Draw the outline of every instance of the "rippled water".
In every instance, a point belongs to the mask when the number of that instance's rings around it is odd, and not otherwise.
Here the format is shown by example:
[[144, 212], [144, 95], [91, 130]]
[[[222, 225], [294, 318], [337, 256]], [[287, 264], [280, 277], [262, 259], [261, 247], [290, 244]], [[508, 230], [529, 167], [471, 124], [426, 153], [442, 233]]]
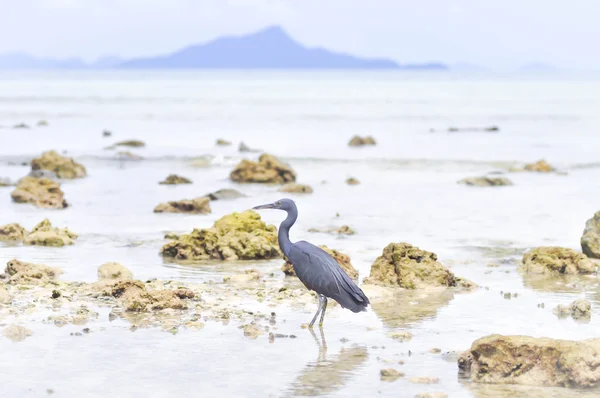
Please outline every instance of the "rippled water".
[[[57, 226], [66, 226], [81, 235], [74, 246], [59, 249], [0, 245], [0, 264], [15, 258], [62, 267], [65, 280], [94, 281], [99, 264], [115, 260], [129, 267], [138, 279], [159, 278], [220, 282], [236, 265], [179, 265], [165, 262], [158, 254], [165, 231], [187, 232], [196, 227], [208, 227], [223, 215], [281, 198], [275, 187], [248, 185], [238, 186], [227, 180], [230, 169], [243, 157], [255, 158], [257, 154], [236, 152], [239, 141], [282, 157], [298, 172], [298, 181], [312, 185], [315, 194], [295, 197], [301, 216], [292, 230], [292, 239], [328, 245], [350, 255], [362, 278], [368, 275], [370, 265], [389, 242], [405, 241], [435, 252], [456, 274], [477, 282], [482, 288], [473, 293], [408, 293], [359, 316], [336, 308], [329, 309], [325, 328], [326, 350], [300, 325], [313, 315], [288, 308], [278, 309], [278, 333], [297, 335], [296, 339], [247, 340], [236, 326], [208, 322], [202, 331], [182, 331], [175, 336], [155, 329], [131, 331], [124, 321], [109, 322], [106, 311], [89, 327], [95, 332], [78, 338], [69, 334], [82, 328], [26, 321], [34, 335], [19, 344], [0, 337], [0, 386], [7, 396], [45, 396], [49, 388], [59, 397], [133, 396], [168, 397], [197, 391], [204, 396], [411, 396], [424, 391], [445, 391], [452, 397], [530, 396], [571, 396], [568, 391], [473, 387], [458, 380], [455, 355], [431, 354], [430, 348], [440, 348], [442, 353], [466, 350], [475, 339], [491, 333], [518, 334], [570, 339], [596, 338], [599, 322], [597, 284], [574, 290], [525, 278], [515, 269], [525, 249], [541, 245], [558, 245], [577, 249], [585, 222], [599, 207], [600, 181], [600, 80], [594, 78], [466, 77], [429, 74], [148, 73], [5, 73], [0, 78], [0, 176], [16, 180], [30, 171], [19, 163], [51, 148], [66, 152], [87, 166], [89, 177], [61, 184], [72, 207], [58, 212], [10, 202], [10, 188], [0, 188], [0, 224], [18, 222], [29, 229], [46, 216]], [[201, 216], [152, 214], [158, 202], [194, 197], [228, 186], [248, 194], [244, 199], [211, 202], [212, 214]], [[455, 184], [461, 178], [499, 170], [544, 158], [568, 174], [511, 173], [512, 186], [486, 190]], [[593, 316], [587, 325], [554, 316], [551, 309], [580, 297], [593, 300]], [[148, 147], [130, 150], [146, 158], [140, 162], [119, 160], [103, 147], [130, 137], [144, 140]], [[309, 228], [349, 224], [358, 234], [347, 237], [308, 233]], [[431, 133], [429, 128], [480, 127], [499, 125], [499, 133]], [[371, 148], [349, 148], [346, 144], [353, 134], [373, 134], [379, 145]], [[171, 172], [191, 178], [195, 184], [171, 187], [156, 184]], [[392, 383], [379, 381], [379, 368], [395, 367], [408, 376]], [[283, 280], [278, 261], [246, 264], [275, 272], [274, 280]], [[439, 376], [439, 385], [413, 385], [406, 379], [417, 376]], [[388, 338], [390, 331], [410, 330], [415, 337], [405, 344]], [[284, 214], [264, 211], [264, 220], [278, 225]], [[234, 141], [234, 147], [214, 147], [216, 137]], [[362, 184], [348, 187], [343, 181], [352, 175]], [[21, 130], [9, 128], [22, 121], [33, 127]], [[39, 119], [49, 120], [49, 127], [34, 127]], [[111, 138], [101, 137], [104, 128], [114, 132]], [[209, 166], [193, 167], [199, 158]], [[505, 298], [505, 292], [517, 293], [517, 297]]]

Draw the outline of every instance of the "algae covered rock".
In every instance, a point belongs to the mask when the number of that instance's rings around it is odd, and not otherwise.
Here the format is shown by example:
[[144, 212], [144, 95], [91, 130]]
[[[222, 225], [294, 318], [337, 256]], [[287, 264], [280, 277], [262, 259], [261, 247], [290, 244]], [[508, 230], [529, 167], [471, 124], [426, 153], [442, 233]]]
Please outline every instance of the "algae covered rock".
[[261, 183], [282, 184], [296, 181], [296, 174], [289, 165], [283, 163], [273, 155], [264, 154], [259, 157], [258, 162], [247, 160], [242, 160], [230, 174], [231, 180], [240, 183]]
[[[334, 249], [331, 249], [324, 245], [318, 246], [329, 254], [339, 263], [341, 267], [344, 271], [351, 279], [356, 280], [358, 279], [358, 271], [352, 266], [350, 257], [349, 256]], [[293, 266], [289, 259], [285, 258], [286, 261], [280, 269], [287, 275], [296, 276]]]
[[322, 229], [316, 228], [311, 228], [307, 231], [309, 232], [314, 233], [326, 233], [338, 235], [353, 235], [357, 232], [347, 225], [343, 225], [340, 227], [334, 227]]
[[78, 235], [65, 228], [55, 228], [48, 219], [45, 219], [33, 228], [33, 230], [25, 237], [24, 244], [29, 245], [61, 247], [67, 245], [72, 245], [78, 237]]
[[298, 193], [309, 194], [313, 193], [313, 189], [308, 185], [299, 184], [293, 183], [287, 183], [282, 186], [279, 190], [279, 192], [290, 193]]
[[27, 231], [22, 227], [18, 224], [14, 223], [0, 226], [0, 241], [10, 242], [11, 240], [16, 242], [24, 240], [27, 233]]
[[124, 141], [118, 142], [113, 145], [116, 146], [135, 147], [140, 148], [138, 147], [143, 147], [146, 145], [145, 142], [138, 140], [126, 140]]
[[57, 268], [46, 266], [47, 265], [29, 263], [14, 259], [8, 262], [5, 269], [5, 273], [8, 279], [8, 283], [15, 284], [29, 284], [40, 285], [56, 279], [62, 272]]
[[116, 298], [125, 311], [134, 312], [144, 312], [168, 309], [184, 309], [187, 307], [184, 301], [177, 295], [175, 291], [163, 289], [157, 290], [151, 290], [147, 289], [144, 283], [136, 280], [117, 280], [115, 283], [106, 287], [103, 294]]
[[547, 161], [542, 159], [534, 163], [524, 165], [524, 170], [527, 171], [538, 172], [542, 172], [546, 173], [555, 171], [554, 167], [551, 166]]
[[257, 212], [250, 210], [239, 213], [227, 215], [216, 221], [210, 229], [195, 229], [189, 234], [181, 235], [178, 239], [168, 243], [162, 247], [161, 252], [163, 256], [181, 260], [207, 260], [211, 259], [224, 260], [242, 260], [280, 258], [282, 254], [279, 249], [277, 235], [277, 230], [275, 226], [265, 224]]
[[170, 174], [172, 175], [167, 176], [165, 180], [160, 182], [159, 184], [164, 185], [171, 185], [186, 184], [190, 184], [193, 182], [189, 179], [175, 174]]
[[594, 214], [594, 216], [586, 222], [586, 226], [581, 239], [581, 245], [583, 253], [589, 257], [594, 258], [600, 258], [600, 210]]
[[483, 176], [481, 177], [469, 177], [458, 181], [458, 184], [462, 184], [472, 186], [484, 187], [493, 186], [509, 186], [514, 184], [508, 178], [500, 177], [495, 177]]
[[177, 213], [200, 214], [207, 214], [211, 213], [210, 203], [210, 199], [206, 197], [199, 197], [191, 200], [187, 199], [176, 201], [172, 201], [160, 204], [155, 207], [154, 212], [157, 213]]
[[367, 136], [363, 137], [357, 135], [353, 137], [352, 137], [348, 144], [350, 146], [355, 146], [353, 147], [359, 146], [376, 145], [376, 143], [375, 139], [371, 136]]
[[119, 263], [113, 262], [102, 264], [98, 269], [98, 280], [111, 280], [124, 279], [128, 280], [133, 278], [133, 273], [128, 269]]
[[522, 268], [525, 272], [530, 273], [554, 275], [566, 274], [570, 275], [581, 274], [591, 274], [597, 272], [597, 265], [583, 254], [568, 248], [548, 246], [543, 246], [532, 249], [523, 255]]
[[224, 139], [217, 139], [216, 141], [216, 145], [219, 146], [230, 146], [232, 144], [231, 142]]
[[62, 209], [68, 207], [68, 204], [64, 198], [64, 194], [58, 183], [46, 178], [23, 177], [18, 183], [15, 189], [11, 194], [12, 200], [18, 203], [29, 203], [42, 208]]
[[383, 249], [382, 255], [375, 260], [371, 267], [370, 275], [364, 283], [377, 284], [385, 286], [395, 286], [407, 289], [414, 289], [439, 286], [446, 287], [457, 287], [470, 288], [476, 286], [471, 282], [458, 277], [437, 261], [437, 255], [406, 243], [391, 243]]
[[353, 177], [349, 177], [351, 178], [346, 179], [346, 183], [349, 185], [359, 185], [360, 183], [361, 182], [357, 179]]
[[58, 178], [69, 179], [81, 178], [87, 176], [86, 168], [82, 165], [76, 162], [71, 158], [62, 156], [55, 151], [51, 150], [43, 153], [40, 157], [34, 158], [31, 163], [31, 167], [32, 171], [37, 170], [48, 170], [54, 172]]
[[222, 189], [206, 194], [205, 196], [210, 198], [210, 200], [228, 200], [235, 199], [247, 196], [238, 191], [234, 189], [230, 189], [224, 188], [226, 189]]
[[574, 319], [589, 319], [591, 316], [591, 302], [587, 300], [576, 300], [567, 306], [563, 305], [558, 305], [552, 312], [559, 317], [566, 317], [570, 316]]
[[525, 336], [511, 336], [491, 335], [479, 339], [474, 342], [469, 350], [461, 354], [458, 362], [459, 370], [473, 382], [497, 384], [517, 384], [537, 386], [556, 387], [585, 388], [600, 386], [600, 339], [593, 339], [580, 341], [558, 340], [547, 338], [537, 338]]

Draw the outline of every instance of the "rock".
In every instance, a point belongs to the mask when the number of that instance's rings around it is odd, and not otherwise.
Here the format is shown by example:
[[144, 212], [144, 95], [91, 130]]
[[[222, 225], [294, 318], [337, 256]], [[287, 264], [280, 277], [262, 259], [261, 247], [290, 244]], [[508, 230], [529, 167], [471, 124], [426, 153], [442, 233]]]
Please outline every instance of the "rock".
[[165, 232], [164, 239], [174, 240], [177, 239], [182, 235], [180, 233], [172, 232], [167, 232], [166, 234]]
[[543, 246], [532, 249], [523, 256], [521, 268], [528, 273], [546, 274], [550, 275], [571, 274], [591, 274], [597, 272], [597, 265], [583, 254], [571, 249], [567, 248], [548, 246]]
[[238, 149], [239, 152], [259, 152], [260, 150], [250, 148], [250, 147], [243, 142], [240, 142]]
[[580, 341], [558, 340], [547, 338], [537, 338], [525, 336], [512, 336], [490, 335], [474, 341], [470, 349], [461, 354], [458, 362], [459, 370], [473, 382], [495, 384], [516, 384], [555, 387], [587, 388], [600, 386], [600, 370], [598, 359], [600, 355], [600, 339], [592, 339]]
[[24, 123], [18, 123], [20, 124], [13, 125], [13, 129], [29, 129], [30, 127], [30, 126]]
[[257, 271], [253, 269], [249, 269], [242, 274], [238, 274], [224, 277], [223, 282], [233, 284], [237, 283], [241, 283], [241, 284], [260, 280], [260, 275]]
[[439, 382], [439, 378], [435, 377], [414, 377], [407, 380], [410, 382], [416, 384], [438, 384]]
[[102, 132], [103, 137], [108, 137], [112, 136], [112, 132], [108, 130], [103, 130], [103, 134]]
[[573, 319], [589, 319], [591, 316], [591, 302], [587, 300], [577, 300], [573, 302], [568, 306], [558, 305], [553, 311], [553, 313], [560, 317], [572, 316]]
[[56, 279], [62, 273], [59, 269], [39, 264], [28, 263], [13, 259], [8, 262], [4, 273], [8, 276], [8, 282], [12, 284], [28, 284], [41, 285]]
[[376, 143], [375, 139], [371, 136], [361, 137], [357, 135], [353, 137], [352, 138], [347, 145], [352, 146], [361, 146], [372, 145], [376, 145]]
[[309, 232], [314, 233], [326, 233], [340, 235], [353, 235], [356, 233], [353, 229], [346, 225], [342, 225], [341, 227], [335, 227], [323, 229], [311, 228], [307, 231]]
[[394, 381], [399, 378], [403, 377], [406, 375], [402, 372], [400, 372], [392, 368], [388, 368], [386, 369], [382, 369], [380, 370], [380, 374], [381, 380], [388, 381]]
[[279, 192], [292, 193], [309, 194], [313, 193], [313, 189], [308, 185], [299, 184], [293, 183], [287, 183], [282, 186], [279, 190]]
[[217, 139], [216, 141], [216, 145], [221, 146], [230, 146], [232, 144], [231, 142], [224, 139]]
[[594, 258], [600, 259], [600, 210], [594, 214], [594, 216], [586, 222], [586, 226], [581, 239], [581, 245], [583, 253], [589, 257]]
[[365, 283], [378, 284], [386, 286], [396, 286], [408, 289], [416, 289], [439, 286], [450, 287], [473, 288], [475, 284], [467, 280], [457, 277], [437, 260], [436, 254], [418, 248], [407, 243], [391, 243], [383, 249], [382, 255], [375, 260], [371, 267], [370, 276], [365, 279]]
[[419, 393], [415, 395], [415, 398], [447, 398], [448, 396], [446, 393], [442, 392], [422, 392], [424, 393]]
[[241, 213], [227, 215], [216, 221], [210, 229], [195, 229], [189, 234], [182, 235], [176, 240], [168, 243], [161, 248], [162, 256], [174, 258], [178, 260], [206, 260], [210, 259], [225, 260], [242, 260], [280, 258], [281, 254], [278, 243], [276, 226], [265, 224], [261, 219], [259, 214], [252, 210], [248, 210]]
[[159, 182], [159, 184], [164, 185], [171, 185], [186, 184], [190, 184], [193, 182], [189, 179], [175, 174], [171, 174], [163, 181]]
[[49, 125], [48, 121], [44, 120], [40, 120], [37, 122], [37, 126], [41, 127], [45, 127]]
[[29, 203], [42, 208], [47, 208], [62, 209], [68, 207], [68, 204], [64, 198], [64, 194], [58, 183], [46, 178], [42, 178], [24, 177], [18, 182], [17, 186], [11, 195], [13, 201], [19, 203]]
[[483, 176], [481, 177], [469, 177], [458, 181], [458, 184], [462, 184], [472, 186], [486, 187], [491, 186], [509, 186], [514, 184], [508, 178], [500, 177], [491, 177]]
[[413, 336], [412, 332], [406, 331], [401, 331], [397, 332], [390, 333], [390, 337], [395, 340], [397, 340], [401, 342], [406, 342], [411, 340]]
[[34, 158], [31, 163], [31, 167], [32, 171], [39, 170], [48, 170], [54, 172], [58, 178], [69, 179], [73, 179], [85, 177], [87, 175], [86, 168], [82, 165], [76, 162], [71, 158], [62, 156], [55, 151], [51, 150], [43, 153], [40, 157]]
[[0, 283], [0, 304], [9, 304], [12, 300], [12, 299], [9, 293], [4, 285], [4, 283]]
[[191, 200], [187, 199], [177, 201], [173, 201], [157, 205], [154, 210], [155, 213], [176, 213], [199, 214], [211, 214], [210, 199], [206, 197], [199, 197]]
[[32, 331], [22, 326], [16, 325], [9, 325], [3, 329], [3, 335], [7, 338], [14, 342], [19, 342], [24, 340], [28, 337], [32, 335]]
[[212, 200], [229, 200], [243, 197], [247, 196], [234, 189], [221, 189], [211, 193], [204, 195], [208, 197]]
[[356, 185], [360, 184], [360, 181], [357, 179], [353, 177], [351, 177], [347, 179], [346, 182], [348, 185]]
[[542, 159], [534, 163], [524, 165], [524, 171], [540, 172], [544, 172], [546, 173], [555, 171], [555, 169], [546, 161]]
[[240, 327], [244, 332], [244, 336], [245, 336], [251, 339], [255, 339], [259, 337], [260, 335], [264, 334], [264, 331], [254, 323], [250, 323], [250, 324], [243, 325]]
[[184, 309], [188, 306], [175, 294], [175, 291], [163, 289], [164, 290], [147, 290], [145, 285], [141, 282], [136, 280], [117, 280], [114, 284], [110, 285], [105, 289], [104, 294], [109, 295], [117, 299], [124, 309], [129, 312], [144, 312], [168, 309]]
[[[490, 126], [486, 127], [448, 127], [445, 131], [453, 133], [462, 132], [497, 132], [500, 130], [498, 126]], [[432, 128], [429, 132], [443, 131], [445, 130], [437, 130]]]
[[259, 157], [258, 162], [247, 160], [242, 160], [230, 174], [231, 180], [240, 183], [263, 183], [282, 184], [296, 181], [296, 174], [288, 165], [281, 162], [274, 156], [268, 154], [264, 154]]
[[118, 263], [114, 262], [110, 262], [102, 265], [98, 268], [98, 280], [110, 280], [123, 279], [128, 280], [133, 279], [133, 273], [128, 269], [122, 265]]
[[66, 228], [54, 228], [49, 220], [45, 219], [33, 228], [33, 230], [25, 237], [24, 244], [29, 245], [60, 247], [67, 245], [72, 245], [79, 236]]
[[12, 224], [8, 224], [0, 227], [0, 241], [10, 242], [11, 241], [24, 241], [27, 231], [22, 227], [18, 224], [14, 223]]
[[[324, 245], [318, 246], [333, 257], [340, 265], [344, 271], [351, 279], [356, 280], [358, 279], [358, 271], [352, 266], [351, 261], [349, 256], [334, 249], [331, 249]], [[296, 276], [293, 266], [286, 257], [286, 261], [280, 269], [287, 275], [292, 276]]]
[[10, 180], [6, 178], [0, 178], [0, 187], [5, 187], [14, 186], [15, 184]]
[[114, 144], [114, 146], [118, 146], [135, 147], [143, 147], [146, 145], [145, 142], [138, 140], [126, 140]]
[[58, 179], [58, 176], [53, 171], [47, 170], [37, 169], [39, 170], [31, 170], [28, 174], [29, 177], [38, 178], [45, 178], [49, 179], [54, 180]]

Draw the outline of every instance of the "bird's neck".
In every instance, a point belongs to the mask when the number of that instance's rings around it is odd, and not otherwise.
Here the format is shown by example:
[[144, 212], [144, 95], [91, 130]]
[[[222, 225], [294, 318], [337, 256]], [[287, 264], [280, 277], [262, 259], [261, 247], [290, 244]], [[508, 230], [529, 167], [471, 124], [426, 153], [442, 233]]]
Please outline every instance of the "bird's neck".
[[297, 218], [297, 211], [293, 210], [288, 212], [286, 219], [282, 222], [279, 229], [278, 236], [279, 245], [284, 254], [288, 256], [292, 244], [289, 238], [289, 231], [292, 226], [295, 222]]

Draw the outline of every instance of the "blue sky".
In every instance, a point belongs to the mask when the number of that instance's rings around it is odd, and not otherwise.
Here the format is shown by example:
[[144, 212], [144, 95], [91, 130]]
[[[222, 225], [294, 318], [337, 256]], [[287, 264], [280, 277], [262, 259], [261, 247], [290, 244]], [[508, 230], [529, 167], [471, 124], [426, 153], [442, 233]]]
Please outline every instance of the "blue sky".
[[129, 57], [170, 52], [190, 44], [202, 42], [223, 34], [239, 34], [253, 31], [269, 25], [280, 25], [301, 42], [365, 56], [386, 56], [402, 63], [432, 61], [440, 61], [452, 64], [464, 62], [503, 68], [517, 67], [532, 62], [541, 62], [576, 69], [600, 69], [600, 52], [596, 50], [600, 36], [600, 3], [596, 0], [365, 0], [0, 0], [0, 13], [3, 17], [0, 26], [0, 53], [16, 51], [42, 56], [72, 57], [77, 55], [89, 61], [108, 54]]

